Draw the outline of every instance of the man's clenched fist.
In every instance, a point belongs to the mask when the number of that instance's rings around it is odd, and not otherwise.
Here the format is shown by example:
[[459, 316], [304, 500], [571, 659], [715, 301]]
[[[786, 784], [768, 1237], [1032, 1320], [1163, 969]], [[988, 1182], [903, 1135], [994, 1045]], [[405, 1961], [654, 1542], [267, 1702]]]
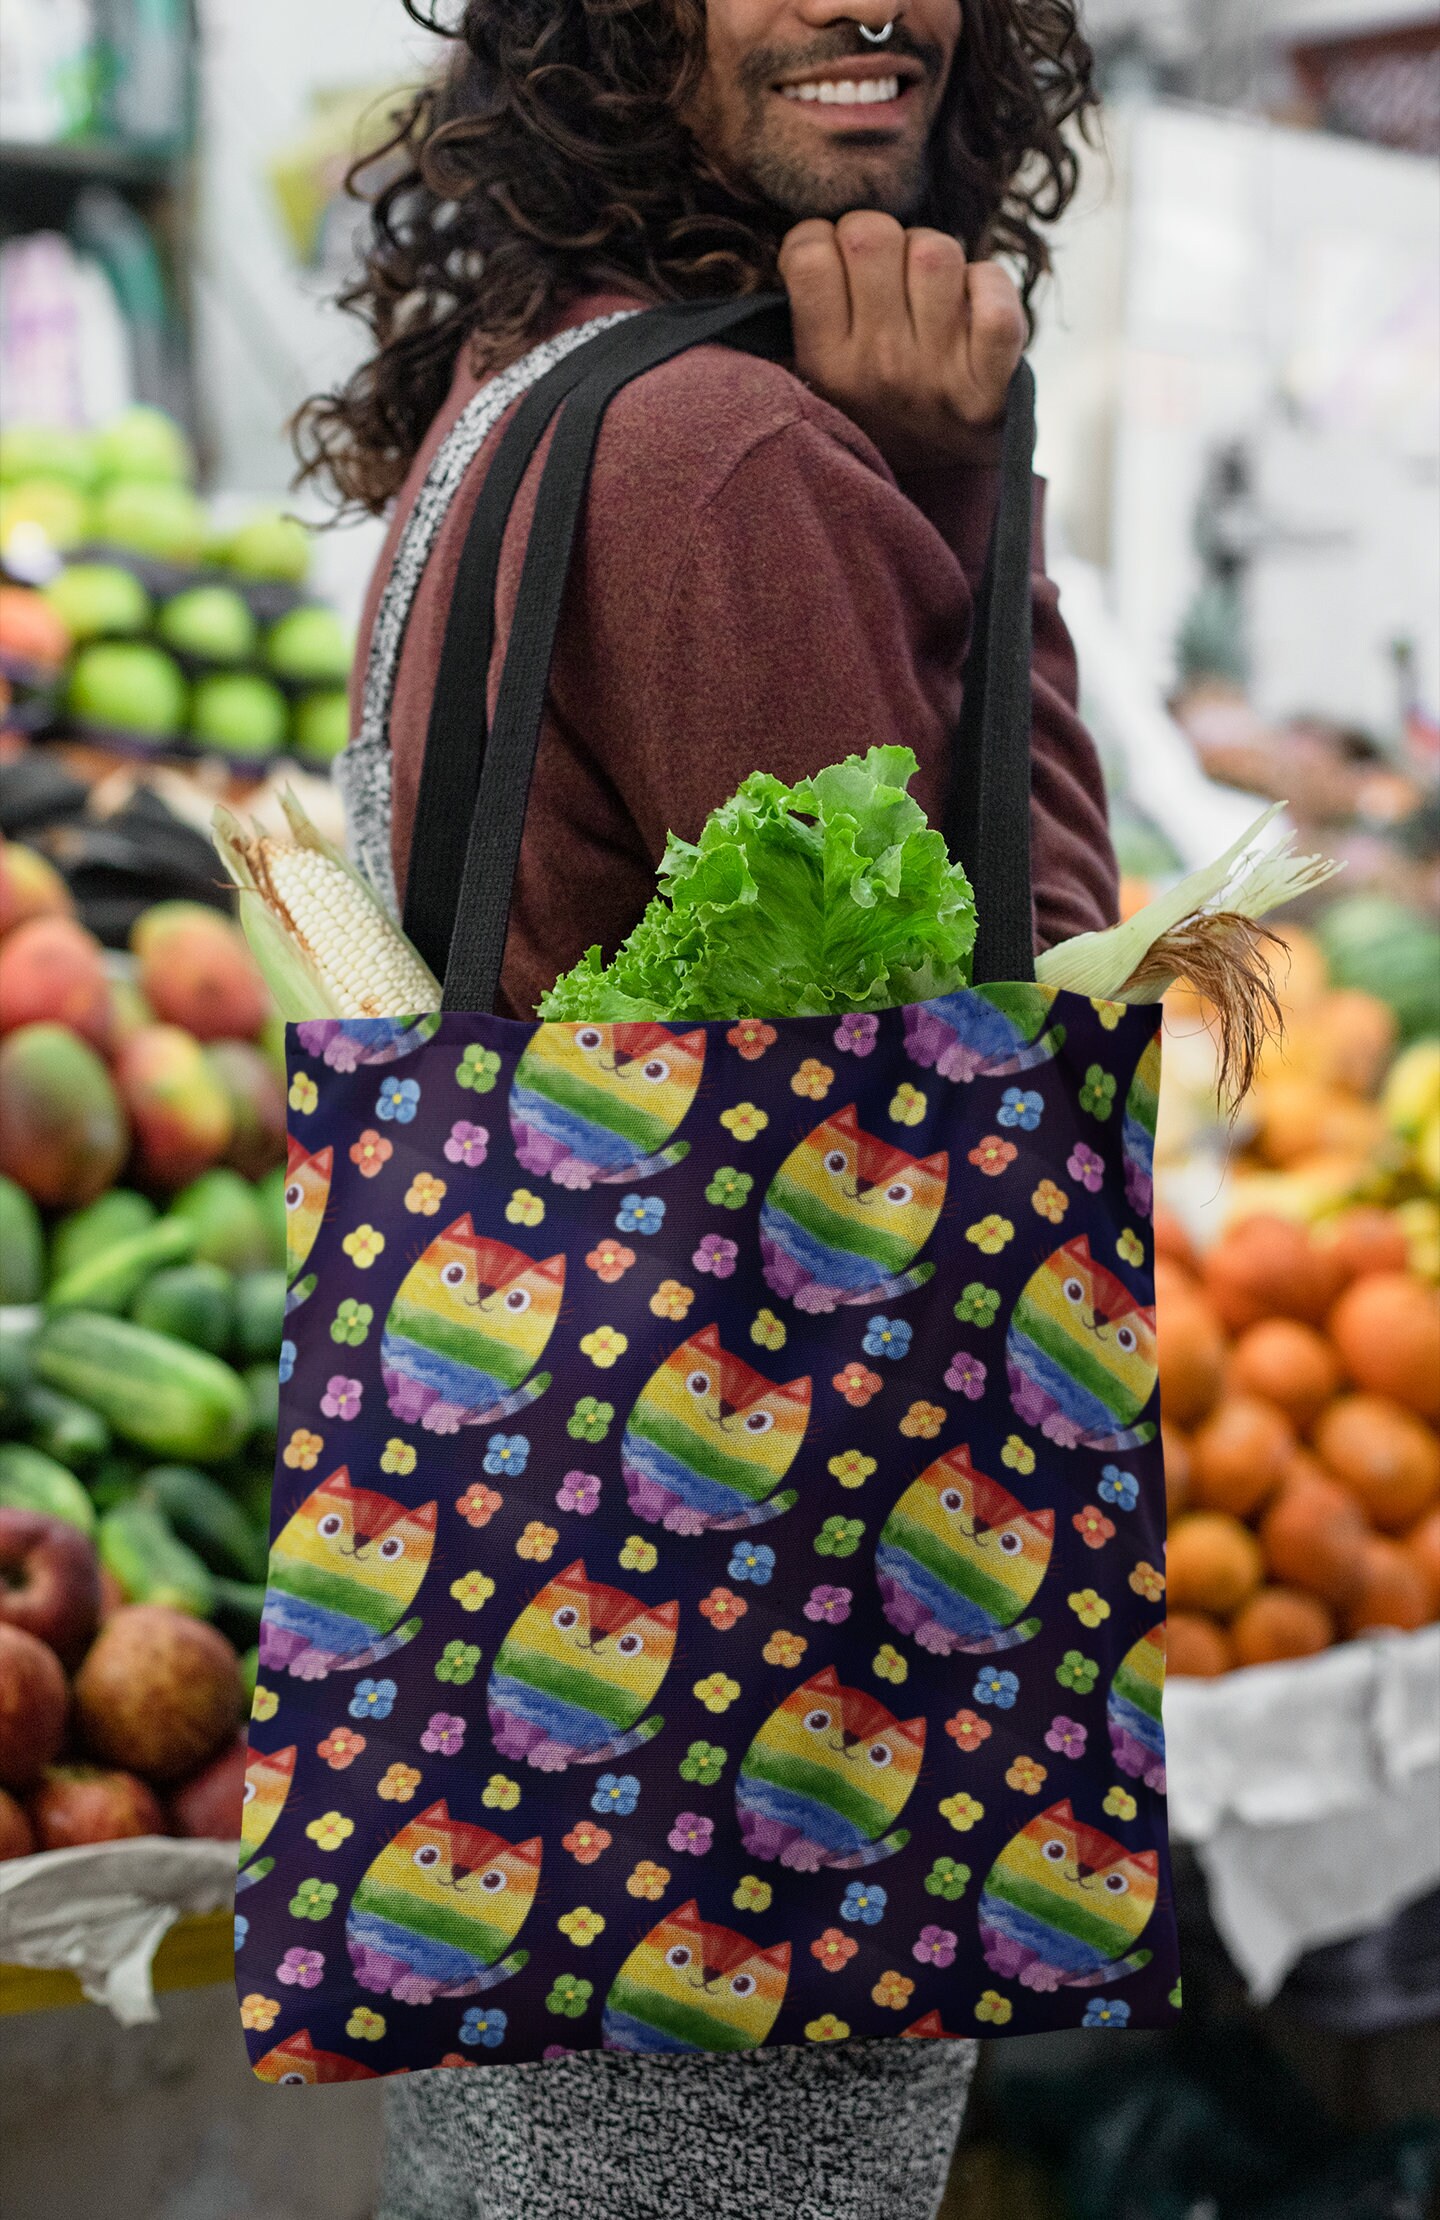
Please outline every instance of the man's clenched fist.
[[976, 451], [976, 432], [1000, 419], [1011, 378], [1025, 347], [1028, 327], [1017, 287], [999, 264], [969, 261], [959, 240], [931, 228], [906, 229], [888, 214], [869, 210], [847, 213], [836, 223], [816, 218], [796, 224], [782, 244], [779, 268], [791, 300], [798, 375], [866, 432], [897, 471], [971, 459]]

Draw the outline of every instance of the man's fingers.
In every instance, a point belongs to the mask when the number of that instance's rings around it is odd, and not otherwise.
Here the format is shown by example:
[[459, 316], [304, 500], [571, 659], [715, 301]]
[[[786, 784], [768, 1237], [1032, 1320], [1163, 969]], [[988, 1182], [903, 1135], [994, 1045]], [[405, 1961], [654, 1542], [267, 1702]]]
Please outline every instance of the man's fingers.
[[837, 348], [849, 336], [850, 306], [846, 275], [833, 224], [817, 217], [796, 225], [782, 242], [779, 257], [780, 274], [791, 300], [798, 364], [803, 372], [816, 352]]
[[874, 210], [847, 213], [835, 227], [849, 290], [852, 339], [884, 353], [897, 352], [908, 336], [909, 320], [905, 291], [905, 232], [895, 218]]
[[960, 240], [937, 230], [918, 228], [908, 232], [906, 244], [906, 284], [911, 325], [921, 349], [939, 360], [948, 358], [964, 334], [966, 307], [966, 256]]
[[969, 353], [972, 373], [985, 395], [998, 407], [1025, 347], [1028, 335], [1026, 315], [1018, 289], [1009, 274], [995, 262], [977, 262], [969, 267]]

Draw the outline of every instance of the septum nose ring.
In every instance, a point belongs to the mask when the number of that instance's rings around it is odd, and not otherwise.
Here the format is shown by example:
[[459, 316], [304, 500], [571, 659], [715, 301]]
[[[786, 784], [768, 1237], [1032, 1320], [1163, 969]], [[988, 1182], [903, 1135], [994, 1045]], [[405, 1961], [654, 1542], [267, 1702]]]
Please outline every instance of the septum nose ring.
[[895, 27], [895, 19], [892, 19], [879, 30], [873, 30], [863, 24], [858, 26], [861, 38], [870, 44], [878, 46], [887, 43], [893, 34]]

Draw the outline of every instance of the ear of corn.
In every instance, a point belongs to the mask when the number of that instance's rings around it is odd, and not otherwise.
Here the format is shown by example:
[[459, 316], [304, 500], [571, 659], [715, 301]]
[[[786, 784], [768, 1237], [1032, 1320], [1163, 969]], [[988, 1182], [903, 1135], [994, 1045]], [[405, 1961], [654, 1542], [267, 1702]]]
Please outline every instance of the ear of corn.
[[229, 810], [217, 809], [213, 821], [215, 848], [239, 892], [241, 924], [282, 1016], [292, 1021], [330, 1017], [393, 1017], [429, 1014], [441, 1006], [441, 987], [399, 927], [338, 849], [318, 832], [295, 797], [287, 791], [282, 801], [291, 837], [285, 840], [243, 825]]

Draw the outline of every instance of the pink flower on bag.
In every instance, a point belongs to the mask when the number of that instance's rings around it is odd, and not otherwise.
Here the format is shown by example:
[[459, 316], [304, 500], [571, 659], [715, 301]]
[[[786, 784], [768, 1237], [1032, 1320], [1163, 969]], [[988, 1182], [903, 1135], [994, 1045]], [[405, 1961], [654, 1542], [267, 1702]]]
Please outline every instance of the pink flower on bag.
[[972, 1401], [979, 1400], [983, 1396], [987, 1375], [987, 1368], [980, 1360], [964, 1351], [957, 1351], [944, 1377], [945, 1386]]
[[598, 1508], [601, 1491], [600, 1477], [575, 1470], [566, 1474], [556, 1497], [558, 1508], [588, 1516]]
[[926, 1925], [913, 1947], [912, 1954], [917, 1961], [947, 1968], [955, 1961], [957, 1937], [955, 1932], [936, 1925]]
[[844, 1015], [835, 1030], [833, 1037], [835, 1047], [842, 1052], [862, 1057], [869, 1055], [875, 1047], [879, 1028], [879, 1019], [876, 1015], [860, 1013]]
[[678, 1816], [667, 1838], [669, 1846], [678, 1853], [688, 1853], [696, 1857], [705, 1855], [711, 1846], [715, 1823], [710, 1817], [682, 1811]]
[[1090, 1194], [1098, 1193], [1103, 1185], [1104, 1173], [1104, 1159], [1085, 1143], [1078, 1143], [1067, 1161], [1067, 1169], [1071, 1177], [1083, 1185]]
[[804, 1615], [812, 1621], [835, 1625], [842, 1623], [848, 1618], [854, 1592], [843, 1586], [818, 1585], [813, 1588], [809, 1599], [803, 1607]]
[[276, 1978], [283, 1983], [309, 1989], [317, 1987], [322, 1979], [325, 1961], [323, 1952], [296, 1947], [287, 1950], [276, 1970]]
[[327, 1383], [327, 1391], [321, 1401], [321, 1411], [331, 1419], [352, 1420], [359, 1414], [363, 1393], [362, 1383], [358, 1380], [337, 1375], [331, 1377]]
[[467, 1168], [477, 1168], [485, 1162], [488, 1151], [489, 1132], [484, 1126], [460, 1119], [453, 1124], [448, 1138], [444, 1144], [443, 1153], [450, 1162], [463, 1165]]
[[1088, 1730], [1084, 1725], [1064, 1715], [1056, 1715], [1044, 1739], [1048, 1748], [1071, 1759], [1077, 1759], [1083, 1756], [1088, 1738]]
[[420, 1737], [421, 1747], [429, 1752], [449, 1757], [458, 1753], [463, 1746], [466, 1728], [463, 1717], [438, 1712], [431, 1717], [427, 1727]]
[[718, 1279], [728, 1278], [734, 1274], [739, 1253], [738, 1244], [731, 1239], [711, 1233], [703, 1237], [692, 1257], [693, 1267], [700, 1272], [710, 1273]]

